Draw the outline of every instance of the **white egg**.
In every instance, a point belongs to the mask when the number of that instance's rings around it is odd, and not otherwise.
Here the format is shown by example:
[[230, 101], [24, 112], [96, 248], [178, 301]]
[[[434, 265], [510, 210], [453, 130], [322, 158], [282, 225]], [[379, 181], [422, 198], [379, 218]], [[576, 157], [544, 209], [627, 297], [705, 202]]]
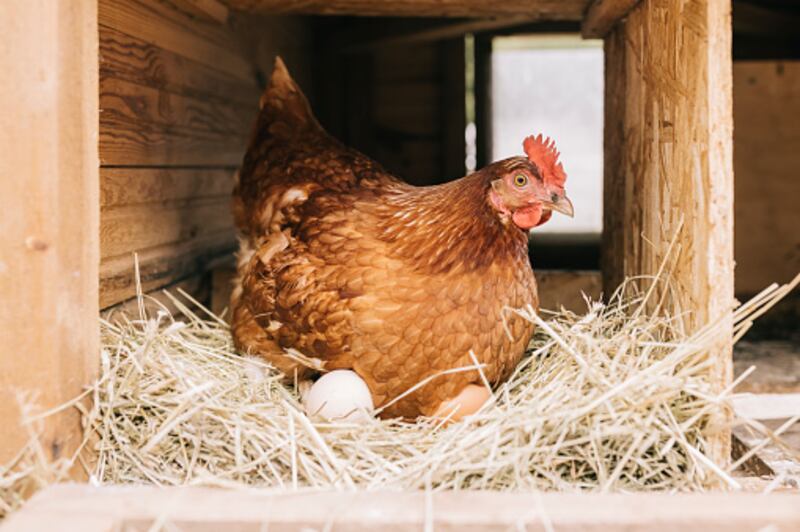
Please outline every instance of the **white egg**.
[[370, 391], [363, 379], [354, 372], [349, 370], [335, 370], [325, 374], [313, 384], [303, 398], [304, 405], [307, 415], [330, 421], [364, 422], [372, 418], [374, 407]]

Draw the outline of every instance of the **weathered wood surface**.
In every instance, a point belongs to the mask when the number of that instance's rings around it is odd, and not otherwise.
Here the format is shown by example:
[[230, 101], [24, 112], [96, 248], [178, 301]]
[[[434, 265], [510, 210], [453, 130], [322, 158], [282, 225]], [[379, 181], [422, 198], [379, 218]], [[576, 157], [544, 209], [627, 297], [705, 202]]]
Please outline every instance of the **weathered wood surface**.
[[0, 530], [22, 532], [56, 529], [89, 532], [113, 530], [148, 530], [155, 526], [191, 531], [209, 530], [254, 531], [267, 529], [290, 530], [310, 529], [411, 531], [426, 530], [453, 531], [471, 530], [494, 531], [521, 530], [596, 531], [616, 530], [656, 532], [678, 530], [704, 532], [713, 531], [794, 530], [800, 527], [800, 508], [795, 494], [725, 493], [683, 494], [654, 493], [613, 495], [568, 493], [519, 494], [482, 492], [440, 492], [429, 494], [418, 492], [332, 492], [297, 494], [271, 494], [256, 490], [241, 491], [191, 487], [174, 488], [134, 487], [114, 487], [98, 488], [80, 485], [56, 485], [34, 497], [24, 509], [11, 517]]
[[604, 38], [617, 22], [618, 22], [630, 12], [640, 0], [593, 0], [587, 9], [582, 22], [581, 31], [583, 38]]
[[[675, 239], [670, 277], [680, 308], [674, 311], [691, 311], [684, 320], [689, 331], [721, 319], [711, 376], [719, 390], [731, 380], [730, 323], [725, 319], [733, 305], [733, 189], [730, 1], [721, 0], [700, 0], [695, 2], [642, 0], [606, 39], [606, 129], [605, 138], [604, 293], [611, 293], [623, 275], [655, 274], [667, 255], [670, 242]], [[725, 461], [730, 453], [726, 435], [720, 431], [711, 454], [719, 461]]]
[[238, 105], [206, 98], [198, 98], [171, 93], [165, 90], [148, 87], [109, 77], [102, 77], [100, 83], [100, 105], [101, 113], [100, 156], [102, 165], [195, 166], [235, 166], [240, 163], [254, 116], [257, 111], [256, 106]]
[[183, 206], [134, 205], [101, 212], [101, 227], [100, 236], [102, 260], [128, 254], [131, 249], [142, 250], [196, 240], [224, 232], [228, 234], [228, 240], [233, 240], [232, 218], [230, 212], [230, 203], [228, 198], [212, 198], [208, 200], [199, 200]]
[[178, 168], [101, 168], [100, 173], [101, 179], [100, 202], [104, 210], [125, 205], [148, 204], [158, 204], [208, 198], [230, 198], [233, 182], [234, 169], [224, 169], [212, 168], [208, 169]]
[[[27, 443], [28, 429], [20, 426], [19, 398], [42, 410], [52, 408], [77, 396], [94, 377], [98, 358], [97, 304], [99, 198], [97, 146], [98, 124], [98, 73], [96, 2], [65, 0], [41, 1], [13, 0], [0, 2], [0, 95], [0, 113], [3, 123], [0, 133], [0, 228], [0, 403], [0, 463], [6, 463]], [[42, 424], [41, 445], [49, 460], [70, 455], [81, 436], [77, 411], [73, 410], [49, 418]]]
[[171, 0], [100, 0], [98, 9], [99, 23], [104, 27], [112, 28], [127, 34], [141, 41], [152, 44], [186, 58], [219, 70], [237, 79], [247, 82], [253, 81], [252, 66], [238, 47], [238, 43], [228, 28], [205, 18], [195, 17], [183, 9], [179, 1]]
[[101, 223], [100, 306], [104, 308], [134, 296], [135, 292], [133, 251], [138, 252], [142, 286], [146, 292], [182, 278], [202, 272], [218, 256], [231, 253], [235, 247], [233, 224], [229, 206], [233, 169], [202, 169], [102, 168], [100, 197], [101, 211]]
[[749, 61], [734, 63], [733, 72], [735, 204], [735, 227], [736, 293], [754, 294], [773, 282], [786, 282], [800, 271], [800, 209], [797, 204], [800, 197], [800, 126], [800, 62]]
[[[207, 270], [209, 266], [221, 257], [232, 257], [236, 247], [231, 231], [222, 231], [196, 240], [151, 248], [135, 253], [139, 261], [140, 275], [143, 292], [149, 292]], [[134, 297], [136, 293], [134, 273], [134, 253], [121, 255], [101, 262], [100, 297], [100, 307], [105, 308]]]
[[399, 0], [393, 1], [365, 0], [222, 0], [232, 9], [251, 12], [270, 14], [285, 13], [323, 15], [392, 16], [431, 17], [489, 17], [507, 15], [524, 15], [533, 19], [544, 20], [580, 20], [590, 0], [505, 0], [501, 1], [485, 0]]
[[260, 92], [252, 79], [242, 80], [214, 66], [193, 60], [155, 44], [139, 39], [112, 27], [100, 26], [100, 78], [112, 78], [166, 91], [170, 93], [223, 102], [236, 102], [248, 108], [256, 108]]
[[232, 254], [235, 244], [229, 201], [233, 170], [240, 164], [257, 112], [258, 99], [276, 52], [289, 57], [293, 72], [301, 79], [308, 79], [310, 60], [306, 48], [311, 40], [305, 22], [286, 17], [239, 16], [216, 0], [100, 0], [98, 9], [100, 46], [100, 93], [101, 227], [100, 304], [103, 309], [134, 296], [133, 253], [138, 253], [143, 289], [149, 291], [200, 275], [215, 259]]

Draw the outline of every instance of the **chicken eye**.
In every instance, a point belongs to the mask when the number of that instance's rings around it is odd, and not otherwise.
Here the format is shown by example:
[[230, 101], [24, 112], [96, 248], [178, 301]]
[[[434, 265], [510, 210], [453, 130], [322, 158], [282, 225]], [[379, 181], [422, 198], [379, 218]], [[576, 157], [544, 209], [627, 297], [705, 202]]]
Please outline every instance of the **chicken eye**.
[[514, 183], [517, 187], [521, 187], [525, 186], [528, 182], [528, 178], [523, 174], [516, 174], [514, 177]]

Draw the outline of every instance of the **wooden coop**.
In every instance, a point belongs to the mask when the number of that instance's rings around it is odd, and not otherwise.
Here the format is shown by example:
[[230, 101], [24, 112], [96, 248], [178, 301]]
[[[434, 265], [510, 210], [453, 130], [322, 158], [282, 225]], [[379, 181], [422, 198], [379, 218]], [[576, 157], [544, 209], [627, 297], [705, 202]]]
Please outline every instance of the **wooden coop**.
[[[0, 438], [0, 463], [10, 459], [26, 440], [15, 393], [32, 392], [46, 409], [77, 396], [98, 371], [98, 314], [136, 296], [132, 253], [137, 252], [145, 292], [180, 287], [215, 308], [227, 297], [235, 239], [229, 201], [233, 173], [241, 161], [263, 87], [278, 53], [309, 96], [320, 121], [331, 133], [420, 185], [457, 178], [464, 174], [464, 34], [474, 35], [476, 123], [487, 128], [490, 36], [517, 33], [570, 32], [605, 41], [605, 95], [603, 233], [598, 243], [601, 273], [549, 270], [541, 275], [544, 293], [550, 286], [610, 293], [626, 275], [655, 274], [674, 235], [680, 261], [674, 277], [691, 329], [726, 314], [734, 303], [734, 213], [733, 90], [731, 1], [721, 0], [397, 0], [56, 0], [51, 2], [12, 0], [0, 6], [3, 138], [0, 155], [3, 230], [0, 234], [0, 411], [7, 425]], [[77, 413], [65, 411], [47, 422], [44, 441], [53, 458], [62, 456], [82, 439]], [[713, 377], [722, 390], [732, 379], [731, 334], [720, 334]], [[712, 454], [722, 463], [730, 454], [730, 436], [719, 432]], [[498, 497], [479, 504], [506, 504], [513, 515], [524, 514], [523, 502]], [[593, 510], [588, 520], [637, 526], [644, 522], [618, 520]], [[100, 497], [102, 492], [76, 487], [65, 498]], [[756, 510], [740, 503], [741, 520], [724, 522], [745, 526]], [[564, 511], [554, 517], [556, 525], [583, 526]], [[706, 510], [724, 512], [737, 504], [719, 499]], [[416, 516], [392, 521], [397, 529], [423, 522]], [[487, 149], [478, 140], [478, 165], [487, 162]], [[778, 184], [770, 197], [792, 198]], [[395, 515], [402, 513], [396, 503], [383, 500]], [[297, 501], [286, 512], [303, 513]], [[458, 504], [445, 497], [436, 504]], [[214, 497], [202, 491], [198, 501]]]

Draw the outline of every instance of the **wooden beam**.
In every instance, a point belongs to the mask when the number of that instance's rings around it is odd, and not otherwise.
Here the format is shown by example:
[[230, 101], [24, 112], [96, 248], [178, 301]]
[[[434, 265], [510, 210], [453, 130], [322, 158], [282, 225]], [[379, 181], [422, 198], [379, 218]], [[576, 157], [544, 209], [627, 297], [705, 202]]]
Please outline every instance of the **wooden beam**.
[[[669, 279], [677, 307], [670, 310], [684, 317], [685, 328], [691, 333], [708, 323], [717, 323], [712, 366], [709, 377], [715, 389], [720, 390], [730, 382], [732, 370], [729, 315], [733, 305], [733, 213], [732, 98], [730, 1], [726, 0], [697, 0], [687, 5], [681, 0], [643, 0], [606, 38], [606, 94], [604, 244], [605, 294], [611, 294], [623, 276], [654, 275], [665, 260], [670, 259]], [[727, 419], [719, 419], [710, 424], [711, 457], [720, 464], [730, 457], [729, 434], [725, 429]], [[658, 288], [660, 294], [667, 285], [663, 282]]]
[[[0, 140], [0, 210], [3, 214], [0, 237], [0, 417], [4, 425], [0, 433], [0, 463], [6, 463], [27, 441], [29, 428], [20, 426], [21, 414], [17, 400], [19, 394], [40, 408], [49, 409], [76, 397], [94, 377], [99, 357], [98, 333], [99, 191], [97, 140], [98, 136], [98, 45], [97, 2], [86, 0], [7, 0], [0, 3], [0, 96], [0, 114], [3, 118]], [[41, 426], [41, 441], [49, 459], [67, 457], [82, 437], [76, 409], [48, 418]]]
[[[380, 34], [376, 34], [369, 38], [358, 41], [343, 44], [342, 51], [346, 53], [358, 52], [392, 46], [441, 41], [463, 36], [468, 33], [478, 33], [496, 30], [503, 30], [529, 24], [537, 20], [524, 16], [514, 16], [510, 17], [478, 19], [447, 23], [427, 24], [413, 28], [400, 29], [396, 31], [387, 30], [386, 25], [382, 24]], [[346, 34], [352, 35], [351, 28]]]
[[229, 14], [228, 8], [218, 0], [184, 0], [197, 11], [210, 19], [223, 24], [227, 22]]
[[283, 494], [252, 489], [246, 491], [192, 487], [171, 488], [130, 486], [101, 488], [77, 485], [57, 485], [36, 496], [21, 510], [9, 517], [2, 531], [37, 532], [44, 530], [76, 530], [94, 532], [123, 529], [173, 528], [188, 532], [206, 530], [314, 529], [411, 531], [426, 530], [474, 530], [493, 531], [526, 530], [591, 531], [615, 530], [661, 532], [676, 530], [695, 532], [714, 530], [742, 531], [765, 530], [797, 530], [800, 525], [800, 505], [793, 493], [713, 493], [691, 494], [652, 493], [632, 494], [445, 492], [322, 492]]
[[581, 30], [583, 38], [588, 39], [605, 37], [617, 22], [626, 16], [636, 5], [641, 0], [594, 0], [589, 6], [583, 18]]
[[242, 11], [266, 14], [354, 15], [359, 16], [457, 17], [488, 17], [521, 15], [542, 20], [580, 20], [589, 0], [504, 0], [500, 2], [492, 0], [399, 0], [391, 1], [367, 0], [223, 0], [232, 9]]

